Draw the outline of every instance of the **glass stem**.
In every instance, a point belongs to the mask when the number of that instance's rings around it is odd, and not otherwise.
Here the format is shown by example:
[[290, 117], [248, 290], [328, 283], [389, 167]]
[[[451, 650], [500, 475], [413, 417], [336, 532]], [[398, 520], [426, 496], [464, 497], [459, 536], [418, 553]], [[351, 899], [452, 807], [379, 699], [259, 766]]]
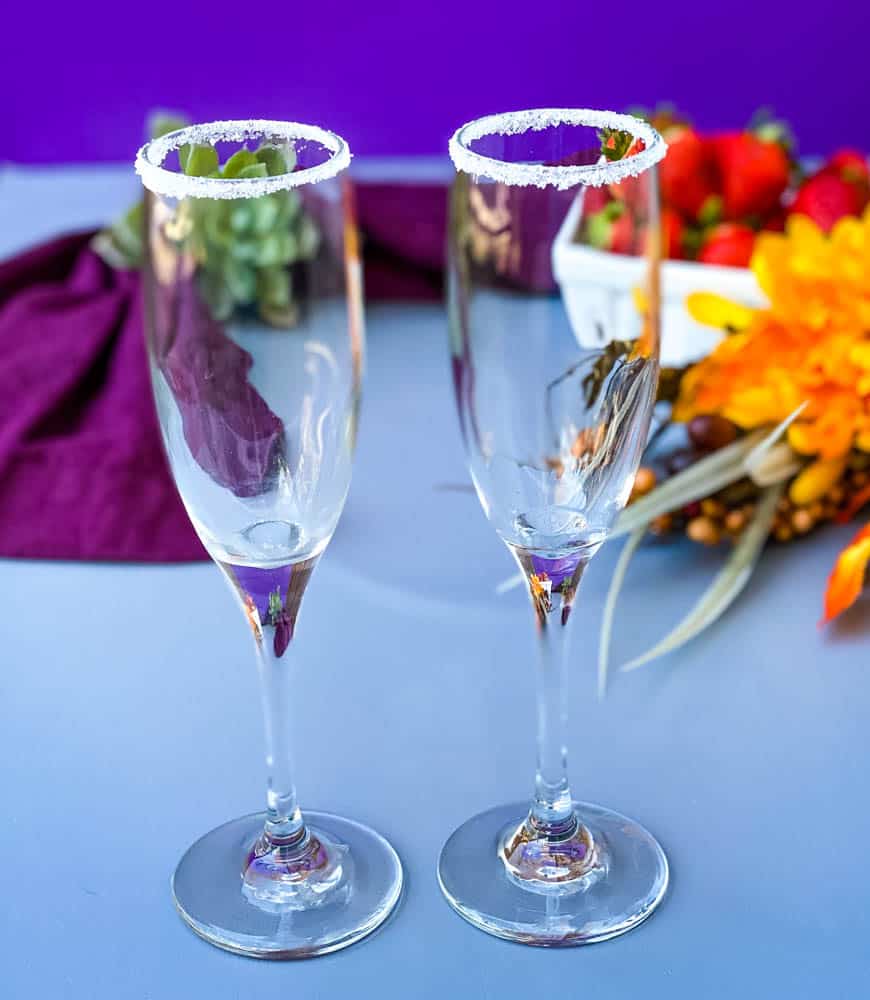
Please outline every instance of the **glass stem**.
[[288, 658], [275, 657], [268, 641], [261, 640], [257, 644], [257, 656], [263, 707], [265, 735], [265, 758], [267, 778], [267, 815], [264, 833], [273, 844], [289, 845], [304, 842], [306, 834], [303, 818], [298, 805], [293, 775], [293, 757], [291, 731], [291, 707], [292, 673]]
[[219, 563], [240, 602], [252, 631], [256, 648], [264, 720], [267, 780], [267, 811], [264, 832], [260, 849], [264, 851], [276, 846], [292, 856], [308, 847], [309, 837], [298, 805], [293, 777], [293, 759], [291, 735], [291, 715], [293, 683], [289, 653], [301, 601], [316, 562], [317, 557], [294, 564], [270, 568], [235, 566]]
[[563, 837], [574, 832], [578, 825], [567, 774], [566, 726], [567, 718], [563, 678], [572, 605], [589, 556], [582, 553], [551, 559], [519, 551], [515, 554], [526, 578], [537, 627], [539, 644], [539, 657], [537, 679], [537, 762], [534, 800], [528, 817], [531, 825], [546, 836]]
[[566, 726], [567, 718], [563, 679], [567, 625], [549, 615], [543, 618], [538, 616], [539, 659], [537, 678], [537, 763], [532, 817], [536, 825], [544, 830], [560, 830], [571, 825], [574, 813], [567, 772]]

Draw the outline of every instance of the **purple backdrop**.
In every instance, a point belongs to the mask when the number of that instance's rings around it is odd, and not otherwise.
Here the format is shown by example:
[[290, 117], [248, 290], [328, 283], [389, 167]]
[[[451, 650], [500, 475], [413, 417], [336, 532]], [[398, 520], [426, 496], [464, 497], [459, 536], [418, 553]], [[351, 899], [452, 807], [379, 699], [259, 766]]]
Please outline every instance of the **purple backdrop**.
[[608, 3], [443, 0], [439, 3], [275, 3], [216, 0], [199, 5], [184, 0], [79, 3], [8, 3], [2, 23], [0, 159], [28, 162], [130, 159], [142, 136], [144, 115], [154, 107], [182, 108], [196, 118], [261, 116], [314, 121], [343, 133], [358, 154], [429, 154], [442, 152], [454, 126], [485, 112], [551, 104], [615, 107], [672, 99], [704, 126], [740, 126], [759, 104], [769, 104], [794, 124], [804, 153], [823, 153], [846, 141], [870, 149], [870, 75], [866, 51], [870, 30], [870, 2], [850, 0], [840, 4], [732, 0], [726, 5], [687, 0], [672, 4], [624, 0]]

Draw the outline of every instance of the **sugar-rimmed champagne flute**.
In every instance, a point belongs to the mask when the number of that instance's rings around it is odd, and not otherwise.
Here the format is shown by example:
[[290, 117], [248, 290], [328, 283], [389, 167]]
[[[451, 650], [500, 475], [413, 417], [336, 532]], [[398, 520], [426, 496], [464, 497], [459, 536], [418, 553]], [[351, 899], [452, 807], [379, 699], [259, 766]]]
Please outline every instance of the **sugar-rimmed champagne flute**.
[[537, 768], [533, 801], [494, 808], [466, 822], [450, 836], [439, 859], [439, 882], [448, 901], [465, 919], [494, 935], [536, 945], [572, 945], [606, 939], [627, 931], [646, 918], [665, 896], [669, 866], [659, 843], [639, 824], [609, 809], [573, 800], [567, 777], [563, 678], [566, 638], [580, 578], [627, 500], [648, 432], [658, 380], [660, 239], [655, 164], [665, 153], [664, 142], [648, 124], [629, 116], [585, 110], [545, 109], [489, 116], [460, 127], [449, 144], [456, 173], [451, 199], [448, 265], [451, 349], [457, 405], [472, 478], [485, 513], [519, 565], [529, 593], [541, 648], [537, 677]]
[[402, 869], [395, 851], [383, 837], [359, 823], [326, 813], [300, 812], [293, 783], [289, 734], [294, 681], [289, 654], [300, 604], [313, 570], [334, 532], [349, 487], [363, 368], [363, 306], [347, 144], [334, 133], [308, 125], [266, 121], [235, 121], [192, 126], [161, 137], [140, 149], [135, 165], [146, 189], [146, 339], [159, 421], [174, 480], [197, 533], [231, 587], [255, 643], [266, 730], [267, 810], [229, 822], [205, 835], [185, 853], [172, 879], [173, 898], [182, 917], [202, 937], [227, 950], [261, 957], [294, 958], [326, 953], [353, 943], [383, 923], [401, 895]]

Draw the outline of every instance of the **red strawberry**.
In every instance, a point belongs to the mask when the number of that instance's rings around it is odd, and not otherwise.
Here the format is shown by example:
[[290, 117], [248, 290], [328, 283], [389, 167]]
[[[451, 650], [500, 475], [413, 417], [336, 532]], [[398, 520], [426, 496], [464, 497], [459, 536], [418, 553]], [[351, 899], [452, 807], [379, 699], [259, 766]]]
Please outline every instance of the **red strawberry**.
[[587, 234], [589, 242], [592, 246], [617, 253], [628, 254], [634, 253], [635, 235], [633, 218], [623, 202], [612, 201], [602, 210], [589, 216], [587, 220]]
[[808, 216], [824, 231], [828, 232], [841, 217], [861, 214], [866, 202], [866, 197], [856, 185], [824, 169], [806, 180], [801, 186], [789, 210], [789, 214], [800, 214]]
[[615, 253], [630, 254], [635, 253], [635, 232], [634, 223], [630, 212], [625, 211], [614, 221], [612, 232], [612, 241], [610, 249]]
[[841, 149], [832, 155], [825, 164], [824, 171], [832, 173], [851, 183], [855, 184], [870, 192], [870, 169], [867, 158], [858, 151], [849, 149]]
[[737, 223], [722, 223], [710, 229], [698, 255], [697, 259], [703, 263], [737, 267], [748, 267], [752, 255], [756, 233], [747, 226]]
[[661, 212], [661, 228], [663, 244], [663, 255], [670, 259], [681, 259], [685, 256], [683, 244], [685, 233], [685, 226], [680, 216], [671, 209], [664, 207]]
[[583, 213], [586, 217], [599, 212], [607, 206], [611, 199], [607, 186], [596, 186], [585, 187], [583, 195]]
[[710, 198], [717, 196], [719, 186], [715, 163], [708, 143], [692, 128], [679, 126], [667, 131], [665, 137], [668, 144], [668, 153], [658, 168], [663, 203], [677, 211], [689, 221], [696, 221]]
[[785, 230], [785, 225], [787, 214], [785, 208], [779, 207], [767, 218], [762, 227], [763, 231], [782, 232]]
[[724, 218], [731, 220], [744, 220], [752, 217], [763, 219], [777, 208], [789, 182], [790, 164], [786, 152], [778, 142], [764, 140], [749, 132], [720, 134], [714, 141], [716, 159], [722, 180]]
[[[623, 201], [628, 205], [638, 209], [642, 207], [646, 198], [646, 177], [639, 178], [629, 178], [624, 181], [616, 183], [611, 183], [608, 187], [610, 194], [615, 198]], [[627, 151], [619, 158], [626, 159], [643, 151], [645, 147], [643, 140], [638, 139], [633, 141]]]

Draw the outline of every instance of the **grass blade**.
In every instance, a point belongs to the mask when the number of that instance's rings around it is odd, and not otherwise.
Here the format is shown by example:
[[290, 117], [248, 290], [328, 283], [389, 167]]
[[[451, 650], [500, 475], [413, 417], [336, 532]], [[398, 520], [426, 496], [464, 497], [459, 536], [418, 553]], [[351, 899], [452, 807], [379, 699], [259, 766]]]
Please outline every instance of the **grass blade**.
[[746, 585], [756, 565], [768, 536], [776, 511], [777, 504], [784, 490], [784, 483], [778, 483], [768, 488], [763, 495], [752, 520], [729, 556], [725, 565], [699, 600], [684, 619], [663, 639], [650, 650], [621, 667], [621, 671], [630, 671], [682, 646], [710, 625], [729, 607]]
[[644, 497], [632, 504], [621, 513], [610, 536], [611, 538], [631, 532], [659, 516], [696, 500], [702, 499], [746, 475], [745, 459], [763, 439], [764, 432], [755, 432], [699, 460], [666, 481]]
[[646, 533], [648, 525], [644, 525], [630, 534], [621, 552], [613, 573], [607, 595], [603, 612], [599, 643], [598, 672], [598, 696], [601, 701], [605, 695], [609, 662], [609, 653], [613, 622], [617, 600], [623, 584], [630, 561]]

